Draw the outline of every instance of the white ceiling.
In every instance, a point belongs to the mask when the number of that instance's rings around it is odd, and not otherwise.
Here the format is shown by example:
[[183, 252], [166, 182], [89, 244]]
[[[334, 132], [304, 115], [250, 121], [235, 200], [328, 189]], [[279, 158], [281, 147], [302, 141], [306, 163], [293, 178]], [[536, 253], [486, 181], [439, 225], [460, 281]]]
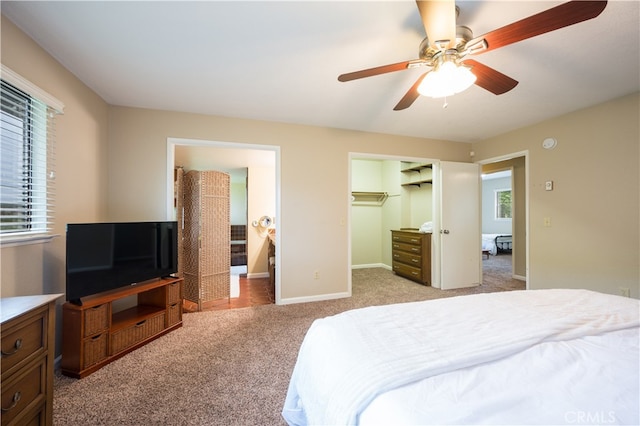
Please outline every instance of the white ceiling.
[[[598, 18], [473, 57], [519, 81], [518, 87], [498, 97], [476, 86], [448, 99], [448, 107], [443, 109], [443, 100], [420, 98], [404, 112], [392, 109], [425, 69], [412, 69], [344, 83], [336, 81], [338, 74], [418, 58], [417, 49], [425, 33], [414, 1], [283, 1], [210, 1], [188, 2], [152, 1], [2, 2], [2, 12], [109, 104], [322, 126], [456, 141], [473, 142], [640, 90], [640, 1], [611, 1]], [[458, 24], [469, 26], [477, 36], [562, 3], [555, 1], [459, 1], [460, 13]]]

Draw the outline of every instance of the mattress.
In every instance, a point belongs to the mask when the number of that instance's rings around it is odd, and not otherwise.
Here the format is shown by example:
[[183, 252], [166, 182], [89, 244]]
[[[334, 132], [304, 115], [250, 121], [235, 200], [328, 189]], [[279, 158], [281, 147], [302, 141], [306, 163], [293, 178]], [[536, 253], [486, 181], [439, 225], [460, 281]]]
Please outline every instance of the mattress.
[[640, 304], [637, 300], [585, 290], [556, 290], [518, 291], [446, 298], [428, 301], [364, 308], [317, 320], [312, 325], [303, 341], [291, 379], [282, 414], [290, 425], [323, 424], [553, 424], [584, 423], [639, 424], [639, 342]]

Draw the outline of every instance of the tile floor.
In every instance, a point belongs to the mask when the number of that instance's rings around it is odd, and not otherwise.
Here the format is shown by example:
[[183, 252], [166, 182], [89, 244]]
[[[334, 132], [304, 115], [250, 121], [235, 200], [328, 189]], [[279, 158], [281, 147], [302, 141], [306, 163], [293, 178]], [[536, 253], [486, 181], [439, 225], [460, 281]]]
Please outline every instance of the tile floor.
[[[204, 303], [202, 307], [202, 311], [221, 310], [240, 308], [275, 303], [275, 296], [272, 289], [269, 284], [269, 278], [257, 278], [247, 279], [246, 275], [240, 275], [239, 282], [240, 290], [240, 294], [238, 298], [223, 299]], [[183, 307], [185, 312], [196, 312], [198, 304], [185, 300]]]

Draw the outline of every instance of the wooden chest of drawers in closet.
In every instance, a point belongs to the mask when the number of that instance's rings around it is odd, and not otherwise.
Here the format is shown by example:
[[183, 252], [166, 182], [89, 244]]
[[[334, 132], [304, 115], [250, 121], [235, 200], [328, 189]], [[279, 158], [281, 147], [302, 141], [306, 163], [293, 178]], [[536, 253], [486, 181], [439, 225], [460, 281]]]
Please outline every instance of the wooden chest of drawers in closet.
[[420, 233], [415, 230], [392, 230], [392, 269], [396, 274], [425, 285], [430, 285], [431, 281], [431, 233]]

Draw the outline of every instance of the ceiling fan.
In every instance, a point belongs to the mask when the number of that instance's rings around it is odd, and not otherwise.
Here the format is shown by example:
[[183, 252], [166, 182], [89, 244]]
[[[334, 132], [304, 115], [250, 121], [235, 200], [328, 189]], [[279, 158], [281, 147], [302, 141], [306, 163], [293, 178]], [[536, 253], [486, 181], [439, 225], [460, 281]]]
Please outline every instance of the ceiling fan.
[[468, 27], [456, 26], [456, 19], [459, 11], [453, 0], [416, 1], [427, 36], [421, 43], [419, 49], [419, 58], [401, 62], [343, 74], [338, 77], [339, 81], [344, 82], [417, 67], [432, 67], [419, 78], [393, 109], [402, 110], [408, 108], [421, 94], [436, 98], [446, 97], [462, 91], [474, 84], [498, 95], [508, 92], [516, 86], [519, 82], [494, 69], [467, 57], [486, 52], [597, 17], [606, 7], [607, 1], [570, 1], [497, 29], [475, 38]]

